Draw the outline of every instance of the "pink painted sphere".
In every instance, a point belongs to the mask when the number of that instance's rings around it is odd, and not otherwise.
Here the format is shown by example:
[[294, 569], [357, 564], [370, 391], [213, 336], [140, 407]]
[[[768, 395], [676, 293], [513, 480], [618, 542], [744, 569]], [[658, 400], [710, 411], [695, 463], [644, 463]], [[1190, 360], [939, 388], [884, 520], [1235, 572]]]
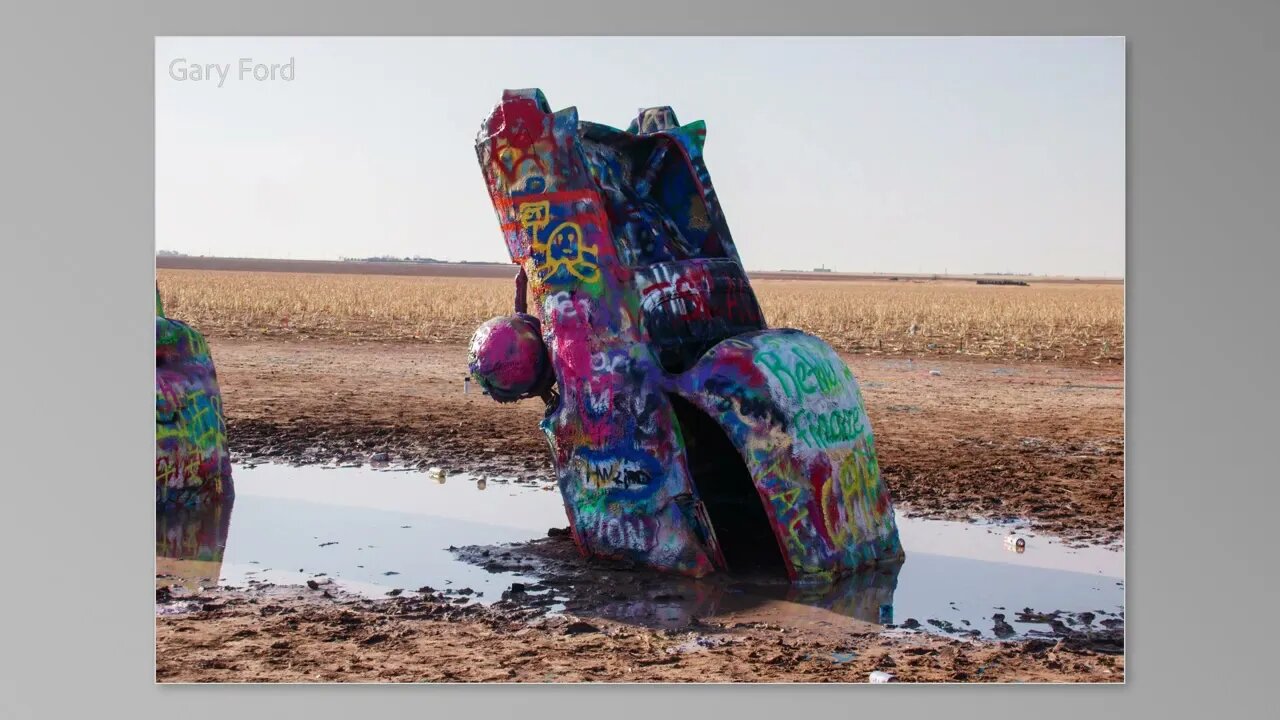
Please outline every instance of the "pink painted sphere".
[[492, 318], [481, 325], [474, 334], [470, 345], [469, 366], [470, 376], [498, 402], [509, 402], [541, 395], [552, 381], [549, 358], [541, 336], [539, 322], [530, 315], [517, 314]]

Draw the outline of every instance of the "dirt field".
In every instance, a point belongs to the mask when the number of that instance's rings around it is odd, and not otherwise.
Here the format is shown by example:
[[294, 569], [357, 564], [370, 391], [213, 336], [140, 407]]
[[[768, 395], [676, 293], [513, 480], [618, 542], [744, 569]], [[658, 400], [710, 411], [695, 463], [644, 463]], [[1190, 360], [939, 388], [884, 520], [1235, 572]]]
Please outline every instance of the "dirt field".
[[[1054, 637], [998, 642], [892, 632], [851, 619], [839, 627], [781, 625], [766, 607], [669, 631], [597, 618], [544, 618], [540, 607], [517, 598], [486, 608], [428, 591], [376, 602], [302, 588], [206, 589], [191, 597], [157, 579], [157, 679], [162, 682], [251, 681], [460, 681], [546, 682], [745, 681], [865, 682], [871, 670], [886, 670], [902, 681], [1116, 682], [1124, 680], [1123, 625], [1091, 626], [1092, 618], [1053, 619]], [[948, 354], [870, 348], [843, 354], [862, 386], [885, 479], [899, 507], [909, 514], [951, 518], [1020, 518], [1041, 532], [1090, 543], [1122, 541], [1124, 529], [1124, 397], [1122, 343], [1118, 361], [1094, 360], [1075, 352], [1064, 363]], [[197, 315], [195, 325], [208, 335], [224, 397], [230, 446], [238, 461], [279, 460], [298, 463], [363, 462], [380, 452], [397, 463], [551, 482], [547, 443], [536, 426], [543, 410], [538, 400], [499, 406], [474, 388], [465, 395], [467, 317], [444, 318], [433, 334], [402, 333], [396, 321], [349, 319], [332, 328], [269, 326], [264, 334], [223, 306], [200, 323], [198, 305], [171, 302], [186, 279], [167, 270], [159, 279], [170, 315], [184, 319], [184, 309]], [[599, 587], [649, 582], [622, 569], [585, 565], [566, 556]], [[568, 542], [551, 538], [533, 546], [564, 555]]]
[[[970, 361], [897, 359], [845, 355], [864, 391], [883, 472], [895, 499], [918, 514], [936, 517], [1030, 518], [1040, 529], [1070, 538], [1106, 541], [1119, 539], [1123, 531], [1123, 373], [1118, 369], [1066, 368], [1032, 364], [1006, 365]], [[237, 456], [305, 463], [363, 461], [375, 453], [388, 452], [394, 461], [444, 468], [449, 471], [516, 475], [552, 481], [546, 440], [537, 427], [543, 409], [537, 400], [500, 406], [474, 389], [464, 396], [465, 346], [414, 343], [223, 339], [210, 340], [224, 396], [230, 446]]]
[[871, 671], [891, 672], [897, 682], [1121, 682], [1125, 658], [1109, 645], [1119, 641], [1119, 631], [1104, 631], [1085, 642], [1079, 635], [1011, 642], [984, 642], [945, 638], [922, 633], [881, 634], [879, 628], [854, 621], [837, 632], [783, 626], [764, 620], [719, 620], [677, 630], [662, 631], [600, 619], [536, 618], [537, 610], [456, 604], [435, 594], [372, 601], [299, 589], [271, 587], [246, 591], [217, 590], [158, 600], [156, 677], [159, 682], [374, 682], [866, 682]]

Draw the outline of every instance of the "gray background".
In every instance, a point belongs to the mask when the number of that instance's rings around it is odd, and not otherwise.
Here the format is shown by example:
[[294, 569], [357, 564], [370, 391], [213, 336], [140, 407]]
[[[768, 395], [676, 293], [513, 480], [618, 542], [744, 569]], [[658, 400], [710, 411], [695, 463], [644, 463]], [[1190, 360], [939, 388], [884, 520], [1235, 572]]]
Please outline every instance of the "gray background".
[[[721, 2], [620, 4], [486, 2], [427, 8], [406, 2], [318, 3], [47, 3], [18, 10], [5, 4], [0, 21], [0, 302], [6, 327], [0, 381], [0, 449], [3, 456], [0, 718], [106, 716], [189, 718], [238, 716], [381, 717], [400, 712], [439, 717], [735, 714], [852, 716], [873, 713], [962, 717], [1090, 717], [1152, 712], [1260, 716], [1274, 676], [1276, 568], [1270, 529], [1277, 493], [1269, 467], [1276, 381], [1272, 366], [1276, 269], [1277, 137], [1277, 2], [954, 2], [844, 3], [838, 8], [794, 0], [774, 5]], [[1128, 450], [1128, 684], [1123, 687], [694, 687], [158, 687], [153, 685], [152, 514], [151, 346], [153, 341], [153, 36], [187, 34], [625, 34], [1122, 34], [1129, 39]]]

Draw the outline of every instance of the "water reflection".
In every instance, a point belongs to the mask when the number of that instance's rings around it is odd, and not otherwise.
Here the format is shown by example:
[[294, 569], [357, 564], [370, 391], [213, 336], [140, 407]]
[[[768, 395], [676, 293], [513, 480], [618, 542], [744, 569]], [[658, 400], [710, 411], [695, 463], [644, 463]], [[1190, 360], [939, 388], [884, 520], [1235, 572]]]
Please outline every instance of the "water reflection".
[[712, 577], [704, 580], [665, 579], [659, 585], [637, 597], [614, 600], [591, 608], [579, 608], [572, 602], [567, 605], [568, 610], [588, 610], [590, 614], [616, 620], [670, 627], [680, 627], [700, 618], [735, 616], [745, 618], [757, 616], [752, 612], [764, 605], [775, 605], [772, 616], [780, 621], [797, 614], [784, 608], [804, 605], [804, 612], [821, 611], [874, 624], [892, 624], [894, 620], [894, 595], [903, 563], [893, 563], [850, 576], [833, 584], [797, 587], [784, 582], [766, 582], [750, 580], [723, 580]]
[[838, 614], [872, 623], [893, 624], [893, 601], [903, 563], [899, 562], [860, 573], [825, 588], [790, 588], [784, 599], [790, 601], [824, 609]]
[[156, 512], [156, 563], [157, 585], [175, 585], [194, 591], [201, 586], [210, 587], [216, 585], [219, 579], [229, 532], [233, 500], [226, 498], [218, 501], [211, 501], [194, 508], [173, 508]]
[[1044, 628], [1017, 620], [1022, 608], [1115, 614], [1123, 611], [1124, 553], [1097, 547], [1070, 548], [1051, 538], [1027, 535], [1022, 547], [1006, 542], [1007, 527], [897, 517], [907, 561], [856, 575], [830, 586], [808, 587], [742, 578], [710, 577], [700, 582], [648, 572], [611, 587], [575, 558], [556, 560], [542, 571], [514, 556], [505, 564], [511, 571], [492, 572], [456, 557], [453, 546], [493, 547], [494, 556], [520, 550], [496, 546], [545, 537], [548, 529], [565, 526], [564, 505], [557, 493], [505, 479], [454, 475], [446, 485], [441, 474], [383, 470], [267, 465], [237, 469], [236, 532], [230, 534], [232, 502], [156, 514], [158, 583], [193, 589], [221, 584], [244, 587], [255, 582], [297, 586], [326, 575], [347, 591], [380, 598], [395, 589], [470, 589], [469, 602], [498, 602], [513, 583], [527, 584], [547, 608], [646, 624], [683, 627], [696, 618], [728, 617], [794, 626], [801, 623], [842, 624], [846, 618], [871, 623], [946, 628], [992, 636], [996, 612], [1006, 617], [1019, 634]]

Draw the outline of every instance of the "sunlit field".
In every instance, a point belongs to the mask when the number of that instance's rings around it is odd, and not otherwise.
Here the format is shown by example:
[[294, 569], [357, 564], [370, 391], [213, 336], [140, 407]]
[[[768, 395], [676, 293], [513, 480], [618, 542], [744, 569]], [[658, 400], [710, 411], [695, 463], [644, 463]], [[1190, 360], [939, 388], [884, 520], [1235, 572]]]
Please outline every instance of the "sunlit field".
[[[752, 282], [770, 327], [793, 327], [817, 334], [841, 351], [891, 355], [961, 355], [981, 358], [1080, 364], [1121, 365], [1124, 357], [1124, 293], [1122, 285], [1045, 283], [1028, 286], [981, 286], [971, 282], [939, 280], [825, 281], [761, 279]], [[211, 338], [293, 334], [300, 337], [398, 340], [449, 343], [466, 342], [480, 321], [511, 311], [513, 284], [509, 279], [160, 269], [157, 278], [167, 315], [188, 322]]]

